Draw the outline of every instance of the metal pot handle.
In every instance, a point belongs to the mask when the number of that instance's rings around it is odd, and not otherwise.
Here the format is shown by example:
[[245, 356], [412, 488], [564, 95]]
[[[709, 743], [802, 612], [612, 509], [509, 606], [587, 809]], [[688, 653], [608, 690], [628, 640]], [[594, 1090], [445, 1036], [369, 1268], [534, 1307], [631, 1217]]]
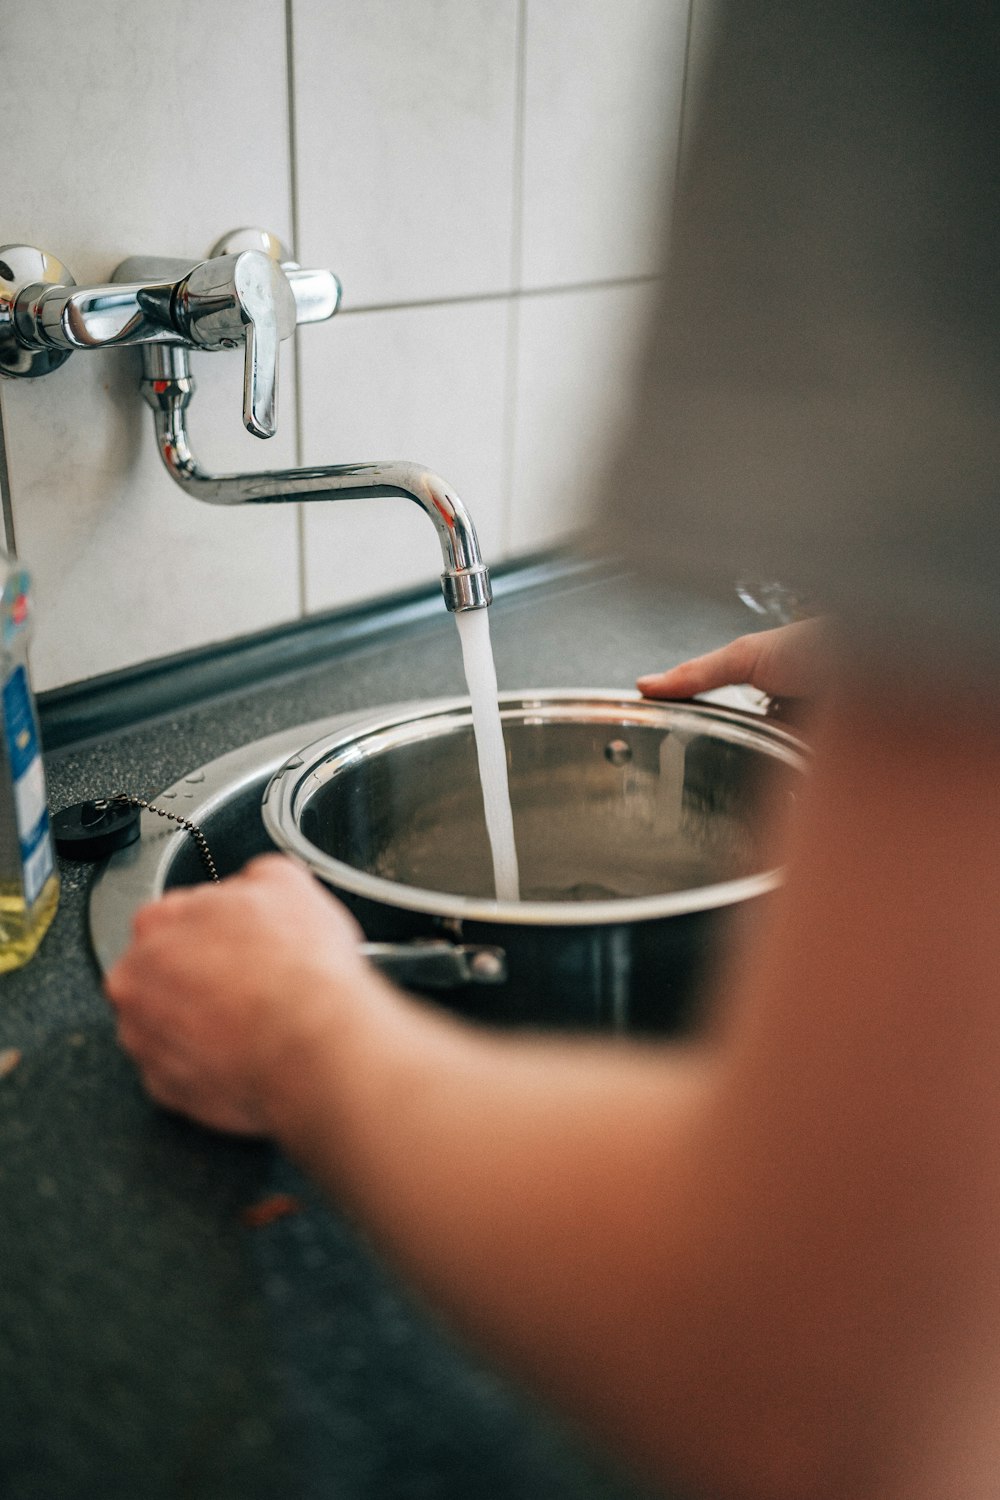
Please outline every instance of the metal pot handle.
[[404, 943], [365, 943], [360, 946], [361, 953], [385, 975], [400, 984], [432, 988], [452, 988], [468, 984], [502, 984], [507, 978], [506, 954], [502, 948], [482, 945], [461, 945], [442, 940], [427, 939]]

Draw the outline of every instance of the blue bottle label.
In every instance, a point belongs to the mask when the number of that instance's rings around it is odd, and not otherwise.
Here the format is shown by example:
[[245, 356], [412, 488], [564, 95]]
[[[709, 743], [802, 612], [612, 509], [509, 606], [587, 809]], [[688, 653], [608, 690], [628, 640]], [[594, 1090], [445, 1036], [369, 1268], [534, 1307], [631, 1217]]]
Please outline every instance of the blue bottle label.
[[17, 665], [4, 683], [2, 693], [2, 720], [13, 790], [14, 814], [21, 854], [25, 900], [29, 906], [33, 905], [54, 868], [43, 766], [26, 671], [22, 665]]
[[[16, 642], [27, 631], [30, 617], [30, 581], [28, 573], [22, 568], [10, 572], [5, 581], [0, 573], [0, 644], [10, 652]], [[0, 554], [0, 569], [4, 566]]]

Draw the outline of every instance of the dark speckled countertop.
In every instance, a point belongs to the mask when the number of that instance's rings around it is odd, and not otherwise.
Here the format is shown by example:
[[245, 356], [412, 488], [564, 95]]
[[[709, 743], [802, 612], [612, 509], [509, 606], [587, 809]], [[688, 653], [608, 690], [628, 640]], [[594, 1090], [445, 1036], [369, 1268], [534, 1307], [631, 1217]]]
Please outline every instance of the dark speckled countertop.
[[[380, 1263], [353, 1226], [272, 1147], [214, 1136], [161, 1113], [147, 1101], [116, 1044], [85, 929], [91, 868], [63, 863], [61, 909], [36, 958], [18, 973], [0, 976], [0, 1049], [18, 1049], [21, 1062], [0, 1079], [0, 1491], [5, 1500], [314, 1500], [455, 1500], [634, 1496], [639, 1494], [523, 1396], [458, 1345]], [[465, 691], [456, 631], [442, 608], [440, 619], [365, 644], [333, 663], [240, 691], [48, 758], [50, 803], [55, 808], [125, 786], [147, 796], [231, 748], [325, 715]], [[676, 593], [654, 598], [623, 576], [582, 576], [504, 596], [490, 612], [500, 690], [548, 687], [632, 688], [635, 675], [718, 645], [751, 624], [738, 602]], [[253, 1228], [246, 1211], [277, 1193], [292, 1195], [296, 1211]]]

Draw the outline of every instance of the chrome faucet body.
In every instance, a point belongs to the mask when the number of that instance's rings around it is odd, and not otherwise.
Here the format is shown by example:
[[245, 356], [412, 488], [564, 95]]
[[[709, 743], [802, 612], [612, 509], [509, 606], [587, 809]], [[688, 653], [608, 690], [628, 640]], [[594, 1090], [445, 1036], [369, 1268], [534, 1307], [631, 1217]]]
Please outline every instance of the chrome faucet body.
[[119, 265], [110, 284], [81, 288], [60, 261], [31, 247], [7, 246], [0, 250], [0, 374], [29, 378], [52, 372], [76, 350], [161, 346], [218, 350], [245, 346], [243, 422], [255, 436], [266, 438], [276, 431], [278, 346], [300, 323], [324, 320], [337, 310], [341, 287], [329, 270], [306, 271], [290, 260], [280, 261], [281, 245], [263, 231], [236, 231], [219, 242], [203, 262], [136, 256]]
[[230, 505], [395, 496], [412, 499], [428, 514], [438, 534], [444, 561], [442, 587], [446, 605], [452, 612], [481, 608], [492, 602], [491, 586], [472, 521], [458, 496], [435, 474], [413, 462], [378, 462], [307, 467], [215, 476], [200, 468], [191, 451], [184, 415], [194, 390], [189, 363], [189, 349], [217, 350], [245, 346], [243, 421], [254, 436], [269, 437], [275, 432], [279, 344], [301, 323], [326, 320], [336, 312], [342, 288], [330, 271], [300, 268], [276, 238], [261, 230], [243, 228], [223, 237], [202, 262], [136, 256], [120, 264], [108, 285], [80, 288], [59, 260], [30, 246], [0, 246], [0, 375], [13, 378], [43, 376], [58, 368], [75, 350], [139, 347], [143, 356], [142, 395], [153, 410], [159, 454], [172, 478], [188, 493], [211, 504]]

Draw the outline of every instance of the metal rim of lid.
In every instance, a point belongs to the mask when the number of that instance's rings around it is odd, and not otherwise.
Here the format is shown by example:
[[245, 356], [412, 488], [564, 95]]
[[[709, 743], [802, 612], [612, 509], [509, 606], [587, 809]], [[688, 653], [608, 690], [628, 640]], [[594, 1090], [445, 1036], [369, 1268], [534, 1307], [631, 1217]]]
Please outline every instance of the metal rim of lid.
[[[301, 789], [308, 780], [332, 774], [332, 757], [357, 755], [361, 739], [383, 749], [393, 735], [419, 734], [421, 724], [443, 734], [458, 722], [472, 723], [468, 697], [429, 701], [415, 706], [416, 712], [368, 718], [326, 735], [296, 753], [274, 774], [265, 791], [261, 811], [266, 830], [277, 847], [301, 861], [326, 884], [379, 904], [450, 919], [532, 926], [579, 926], [640, 921], [724, 908], [776, 889], [783, 877], [782, 869], [772, 869], [710, 885], [655, 896], [563, 903], [548, 901], [503, 902], [404, 885], [368, 873], [324, 853], [303, 835], [299, 823]], [[668, 723], [717, 728], [800, 770], [806, 762], [805, 746], [793, 735], [753, 714], [712, 704], [650, 700], [625, 693], [582, 689], [500, 694], [501, 718], [521, 713], [527, 718], [549, 714], [566, 718], [585, 711], [610, 729], [619, 725]]]

